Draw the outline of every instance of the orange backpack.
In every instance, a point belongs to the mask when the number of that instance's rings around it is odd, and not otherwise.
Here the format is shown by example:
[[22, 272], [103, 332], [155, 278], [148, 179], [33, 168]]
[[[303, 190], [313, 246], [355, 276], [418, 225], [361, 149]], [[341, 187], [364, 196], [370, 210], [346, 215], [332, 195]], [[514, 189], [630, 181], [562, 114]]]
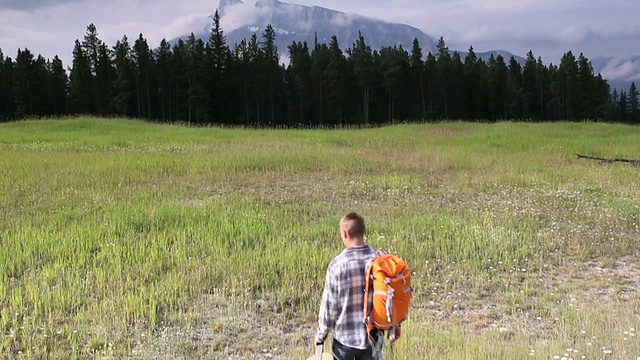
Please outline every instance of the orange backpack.
[[394, 255], [379, 252], [378, 256], [369, 261], [365, 269], [366, 282], [365, 286], [364, 319], [369, 337], [373, 342], [372, 329], [389, 330], [403, 322], [408, 314], [412, 297], [411, 274], [404, 260]]

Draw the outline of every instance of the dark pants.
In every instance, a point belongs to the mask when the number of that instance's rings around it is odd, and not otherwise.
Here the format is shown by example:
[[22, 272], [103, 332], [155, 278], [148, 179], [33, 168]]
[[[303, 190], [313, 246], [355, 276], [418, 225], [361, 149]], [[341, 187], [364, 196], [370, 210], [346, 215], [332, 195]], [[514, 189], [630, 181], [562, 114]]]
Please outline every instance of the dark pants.
[[364, 350], [356, 349], [346, 346], [340, 343], [334, 339], [333, 341], [332, 350], [333, 360], [373, 360], [372, 349], [371, 346]]

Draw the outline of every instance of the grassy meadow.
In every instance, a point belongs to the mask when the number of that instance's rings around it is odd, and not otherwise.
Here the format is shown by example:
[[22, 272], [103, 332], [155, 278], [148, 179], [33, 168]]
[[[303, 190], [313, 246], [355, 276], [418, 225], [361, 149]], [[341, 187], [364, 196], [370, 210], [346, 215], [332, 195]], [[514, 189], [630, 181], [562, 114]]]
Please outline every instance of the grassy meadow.
[[578, 158], [575, 154], [640, 159], [640, 127], [594, 123], [513, 123], [481, 124], [456, 122], [361, 129], [319, 130], [275, 130], [199, 128], [116, 119], [74, 118], [61, 120], [20, 121], [0, 125], [0, 358], [57, 359], [304, 359], [312, 353], [317, 314], [327, 263], [342, 250], [336, 223], [345, 212], [356, 210], [366, 217], [369, 244], [401, 255], [413, 270], [414, 301], [402, 338], [384, 353], [387, 359], [640, 359], [640, 241], [640, 166], [617, 162], [606, 163]]

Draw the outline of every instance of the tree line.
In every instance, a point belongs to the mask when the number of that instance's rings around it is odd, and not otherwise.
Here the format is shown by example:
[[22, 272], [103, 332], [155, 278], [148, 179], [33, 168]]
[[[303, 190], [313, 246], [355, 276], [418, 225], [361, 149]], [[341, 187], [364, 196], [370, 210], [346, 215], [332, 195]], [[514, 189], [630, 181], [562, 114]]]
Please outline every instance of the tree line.
[[590, 61], [582, 54], [576, 56], [570, 51], [563, 55], [558, 65], [546, 65], [530, 51], [523, 66], [513, 57], [508, 60], [499, 55], [484, 61], [477, 56], [471, 47], [463, 59], [459, 52], [450, 52], [442, 37], [438, 40], [436, 53], [425, 54], [416, 38], [410, 51], [398, 45], [372, 50], [361, 35], [343, 52], [335, 35], [328, 44], [316, 41], [312, 44], [294, 42], [288, 46], [289, 64], [280, 64], [275, 31], [269, 24], [259, 38], [257, 34], [230, 47], [227, 43], [216, 11], [207, 41], [191, 36], [171, 44], [164, 40], [153, 50], [141, 33], [133, 43], [125, 36], [111, 47], [102, 41], [95, 26], [90, 24], [83, 39], [75, 41], [71, 68], [65, 69], [59, 57], [48, 60], [25, 49], [19, 49], [15, 60], [0, 53], [0, 120], [76, 114], [131, 117], [167, 122], [261, 126], [320, 126], [382, 124], [397, 121], [436, 121], [445, 119], [479, 121], [514, 120], [541, 121], [566, 120], [583, 120], [640, 123], [639, 98], [635, 83], [626, 91], [611, 90], [606, 80], [594, 72]]

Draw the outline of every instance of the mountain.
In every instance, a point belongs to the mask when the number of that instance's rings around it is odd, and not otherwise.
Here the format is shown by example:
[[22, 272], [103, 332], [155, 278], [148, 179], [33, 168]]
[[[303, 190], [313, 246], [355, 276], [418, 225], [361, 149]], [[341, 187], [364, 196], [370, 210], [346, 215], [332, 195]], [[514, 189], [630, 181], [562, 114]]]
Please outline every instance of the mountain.
[[[270, 23], [276, 32], [276, 45], [283, 58], [288, 58], [288, 47], [293, 41], [306, 42], [312, 49], [316, 36], [319, 43], [329, 44], [332, 36], [336, 35], [339, 45], [343, 50], [353, 46], [360, 30], [366, 42], [372, 49], [378, 49], [384, 46], [402, 45], [407, 51], [411, 51], [413, 39], [418, 38], [424, 54], [436, 51], [436, 44], [435, 40], [418, 29], [408, 25], [391, 23], [354, 14], [346, 13], [317, 6], [306, 6], [287, 3], [276, 0], [255, 0], [246, 3], [241, 0], [220, 0], [218, 8], [221, 19], [221, 24], [227, 39], [227, 44], [232, 48], [243, 39], [249, 39], [255, 32], [259, 41], [266, 26]], [[206, 40], [210, 34], [206, 31], [195, 36]]]
[[[276, 43], [283, 62], [288, 62], [288, 47], [293, 41], [306, 42], [312, 48], [316, 37], [318, 42], [328, 44], [334, 34], [337, 38], [339, 45], [343, 50], [353, 46], [360, 30], [367, 44], [373, 49], [379, 49], [385, 46], [402, 45], [407, 51], [411, 51], [413, 39], [418, 38], [424, 55], [430, 52], [437, 53], [436, 43], [434, 39], [417, 28], [407, 25], [387, 22], [350, 13], [346, 13], [317, 6], [309, 6], [287, 3], [277, 0], [220, 0], [218, 7], [222, 27], [227, 39], [227, 44], [232, 48], [243, 39], [250, 39], [254, 32], [261, 41], [261, 35], [269, 23], [276, 30]], [[633, 81], [640, 87], [640, 56], [626, 58], [612, 57], [601, 57], [590, 59], [596, 74], [600, 73], [609, 83], [612, 89], [628, 91], [629, 87]], [[516, 55], [504, 50], [496, 50], [486, 52], [476, 53], [477, 57], [487, 62], [491, 54], [495, 57], [502, 55], [506, 64], [513, 57], [523, 66], [526, 60], [524, 57]], [[194, 35], [206, 41], [209, 36], [209, 27]], [[450, 50], [452, 52], [457, 51], [464, 62], [468, 51]]]

